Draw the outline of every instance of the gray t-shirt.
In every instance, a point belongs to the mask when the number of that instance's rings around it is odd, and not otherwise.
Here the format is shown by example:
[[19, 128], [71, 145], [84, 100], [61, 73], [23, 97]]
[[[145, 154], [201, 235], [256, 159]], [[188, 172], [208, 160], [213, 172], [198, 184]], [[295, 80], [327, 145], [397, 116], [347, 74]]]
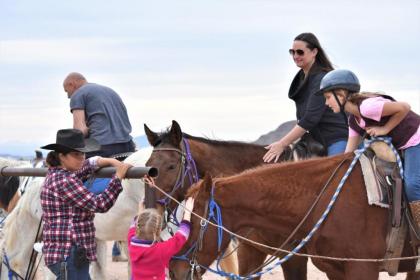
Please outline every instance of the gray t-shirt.
[[91, 137], [98, 141], [102, 145], [104, 145], [129, 142], [132, 138], [130, 135], [132, 128], [128, 118], [126, 107], [117, 93], [110, 88], [100, 85], [92, 83], [87, 83], [81, 87], [71, 96], [70, 103], [71, 111], [78, 109], [84, 109], [86, 121], [89, 129], [89, 137]]

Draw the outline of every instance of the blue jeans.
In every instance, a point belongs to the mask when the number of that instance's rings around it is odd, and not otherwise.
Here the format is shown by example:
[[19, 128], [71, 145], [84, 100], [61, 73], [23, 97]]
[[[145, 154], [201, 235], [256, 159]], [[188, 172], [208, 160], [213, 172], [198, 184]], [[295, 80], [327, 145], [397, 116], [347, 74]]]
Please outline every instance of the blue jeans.
[[409, 202], [420, 200], [420, 144], [416, 145], [417, 146], [406, 148], [404, 156], [404, 179], [405, 191]]
[[91, 280], [89, 273], [89, 263], [88, 263], [80, 268], [76, 268], [74, 264], [74, 252], [76, 248], [76, 246], [72, 246], [71, 249], [70, 254], [64, 262], [60, 262], [52, 265], [49, 265], [48, 268], [58, 277], [55, 279], [60, 280], [65, 279], [63, 274], [62, 276], [60, 272], [64, 271], [64, 266], [67, 271], [67, 280]]
[[112, 248], [112, 256], [117, 256], [121, 255], [121, 252], [117, 244], [117, 240], [116, 242], [115, 240]]
[[332, 156], [344, 153], [347, 143], [347, 141], [345, 140], [340, 140], [328, 146], [327, 151], [328, 156]]

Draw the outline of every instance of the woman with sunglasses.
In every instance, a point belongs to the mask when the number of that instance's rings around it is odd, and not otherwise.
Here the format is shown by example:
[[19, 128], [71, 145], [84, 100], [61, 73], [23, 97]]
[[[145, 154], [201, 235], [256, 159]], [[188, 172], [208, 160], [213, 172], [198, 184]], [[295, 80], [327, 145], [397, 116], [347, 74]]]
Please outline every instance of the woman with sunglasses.
[[[100, 148], [99, 144], [91, 139], [84, 139], [83, 133], [76, 129], [62, 129], [57, 132], [56, 143], [45, 145], [42, 149], [52, 150], [47, 156], [46, 161], [49, 167], [41, 193], [41, 204], [43, 212], [42, 219], [44, 223], [42, 237], [44, 245], [42, 249], [46, 265], [59, 279], [89, 280], [89, 266], [91, 261], [96, 261], [95, 227], [93, 221], [96, 212], [107, 212], [114, 204], [122, 189], [121, 180], [125, 177], [127, 170], [132, 166], [111, 158], [93, 157], [86, 160], [85, 153], [95, 151]], [[117, 169], [115, 174], [104, 192], [96, 195], [92, 193], [84, 186], [82, 181], [88, 178], [96, 169], [105, 166], [113, 166]]]
[[267, 146], [268, 151], [262, 159], [266, 162], [277, 161], [286, 146], [291, 144], [308, 132], [312, 135], [314, 139], [323, 144], [329, 156], [338, 154], [344, 152], [348, 134], [348, 130], [345, 122], [343, 118], [334, 114], [325, 104], [325, 97], [314, 95], [319, 89], [321, 80], [333, 67], [315, 35], [311, 33], [302, 33], [295, 38], [292, 47], [289, 52], [295, 63], [300, 69], [293, 80], [289, 90], [289, 98], [295, 102], [296, 108], [297, 124], [289, 133], [279, 140]]

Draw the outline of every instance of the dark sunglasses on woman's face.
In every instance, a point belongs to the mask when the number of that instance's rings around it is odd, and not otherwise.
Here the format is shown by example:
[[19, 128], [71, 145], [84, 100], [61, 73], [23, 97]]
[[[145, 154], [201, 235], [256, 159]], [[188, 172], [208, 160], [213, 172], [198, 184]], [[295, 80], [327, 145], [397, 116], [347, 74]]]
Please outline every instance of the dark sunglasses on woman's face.
[[305, 53], [303, 50], [299, 49], [293, 50], [295, 49], [289, 49], [289, 54], [293, 56], [296, 54], [299, 56], [303, 56]]

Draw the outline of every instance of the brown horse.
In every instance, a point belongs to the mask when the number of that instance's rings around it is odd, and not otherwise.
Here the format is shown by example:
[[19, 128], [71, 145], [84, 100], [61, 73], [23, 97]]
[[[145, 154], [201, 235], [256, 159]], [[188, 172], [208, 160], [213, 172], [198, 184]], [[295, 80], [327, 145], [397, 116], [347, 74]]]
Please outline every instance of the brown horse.
[[[195, 196], [194, 212], [206, 217], [207, 208], [211, 193], [221, 209], [224, 227], [231, 231], [239, 234], [248, 228], [256, 228], [274, 241], [279, 236], [286, 236], [292, 232], [317, 197], [336, 167], [343, 163], [322, 195], [320, 200], [303, 225], [296, 233], [295, 238], [302, 239], [309, 233], [326, 208], [341, 179], [347, 170], [352, 159], [352, 153], [339, 156], [260, 167], [234, 176], [213, 180], [209, 176], [191, 188], [188, 196]], [[324, 222], [306, 245], [306, 253], [313, 255], [348, 258], [382, 259], [385, 255], [387, 230], [389, 221], [387, 209], [368, 205], [360, 166], [358, 162], [347, 180], [334, 206]], [[312, 258], [314, 265], [327, 274], [329, 279], [379, 279], [380, 263], [373, 262], [340, 261]], [[200, 241], [202, 248], [195, 251], [195, 262], [207, 267], [217, 258], [217, 233], [214, 226], [209, 226]], [[191, 270], [187, 263], [176, 261], [171, 264], [171, 270], [176, 279], [186, 279]], [[189, 239], [181, 253], [199, 239], [200, 227], [200, 220], [193, 215], [192, 222], [192, 231]], [[400, 261], [399, 271], [412, 271], [414, 267], [414, 260]], [[412, 256], [412, 250], [406, 241], [403, 255]], [[228, 233], [223, 235], [222, 250], [229, 240]], [[269, 242], [266, 244], [275, 247], [276, 243]]]
[[[248, 143], [228, 141], [217, 141], [191, 136], [182, 132], [178, 123], [174, 120], [169, 131], [158, 134], [152, 131], [145, 125], [145, 132], [150, 144], [154, 147], [154, 151], [145, 166], [153, 166], [159, 169], [160, 175], [156, 180], [156, 184], [179, 200], [183, 200], [191, 184], [187, 181], [182, 183], [181, 187], [174, 191], [173, 190], [182, 168], [182, 155], [187, 152], [182, 140], [186, 141], [194, 161], [199, 177], [203, 177], [205, 172], [212, 176], [232, 175], [257, 166], [263, 164], [262, 158], [266, 151], [263, 146]], [[267, 252], [263, 250], [256, 251], [252, 244], [243, 243], [238, 247], [239, 269], [239, 274], [246, 274], [258, 268], [266, 260]], [[307, 136], [302, 141], [298, 142], [293, 149], [289, 148], [282, 154], [281, 161], [292, 160], [294, 152], [300, 158], [306, 158], [312, 155], [322, 155], [324, 151], [321, 145]], [[286, 279], [306, 279], [306, 268], [307, 258], [295, 257], [283, 266], [283, 271]], [[249, 227], [245, 232], [248, 238], [261, 242], [268, 242], [267, 236]], [[285, 236], [278, 236], [272, 242], [279, 246], [285, 240]], [[158, 193], [158, 199], [164, 198], [163, 194]]]

